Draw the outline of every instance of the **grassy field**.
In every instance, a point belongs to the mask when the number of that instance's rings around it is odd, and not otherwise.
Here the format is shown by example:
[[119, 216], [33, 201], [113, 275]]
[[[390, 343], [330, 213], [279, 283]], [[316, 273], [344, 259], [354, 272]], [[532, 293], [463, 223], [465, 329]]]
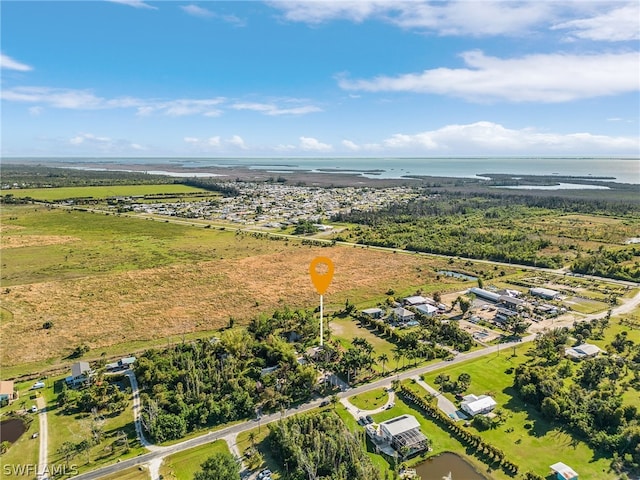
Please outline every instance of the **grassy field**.
[[[76, 198], [82, 198], [105, 199], [111, 197], [123, 197], [132, 196], [155, 195], [188, 194], [207, 191], [181, 184], [170, 184], [162, 185], [124, 185], [102, 186], [70, 187], [48, 188], [26, 189], [15, 189], [3, 191], [2, 195], [12, 195], [17, 198], [23, 198], [28, 197], [42, 201], [57, 201]], [[207, 192], [213, 196], [217, 195], [215, 193]]]
[[[11, 349], [2, 349], [0, 361], [4, 367], [22, 366], [11, 372], [16, 374], [33, 372], [61, 363], [75, 347], [85, 344], [91, 348], [88, 359], [97, 358], [96, 353], [106, 351], [119, 355], [166, 338], [216, 330], [228, 324], [230, 316], [242, 324], [261, 312], [271, 312], [286, 305], [292, 308], [314, 308], [318, 301], [308, 276], [308, 264], [318, 255], [330, 256], [336, 266], [335, 276], [325, 299], [327, 313], [341, 309], [347, 299], [354, 303], [385, 299], [390, 288], [398, 292], [411, 292], [423, 285], [436, 283], [437, 271], [447, 265], [446, 260], [408, 254], [392, 254], [365, 248], [339, 247], [312, 247], [296, 241], [260, 239], [248, 234], [144, 220], [130, 217], [29, 206], [5, 206], [0, 217], [2, 236], [1, 302], [6, 313], [1, 317], [0, 334]], [[443, 290], [459, 283], [441, 278]], [[53, 328], [43, 329], [44, 322], [52, 322]]]
[[[471, 385], [467, 392], [477, 394], [491, 394], [499, 405], [495, 412], [504, 419], [497, 428], [481, 432], [477, 432], [473, 427], [469, 427], [474, 433], [479, 433], [485, 440], [499, 448], [524, 471], [532, 471], [542, 475], [547, 473], [550, 465], [558, 461], [568, 463], [584, 478], [608, 478], [610, 459], [602, 457], [585, 443], [574, 438], [548, 422], [534, 409], [521, 401], [512, 387], [513, 381], [513, 373], [509, 373], [519, 364], [525, 362], [530, 358], [523, 354], [530, 346], [524, 345], [516, 349], [517, 356], [513, 357], [511, 348], [499, 355], [494, 355], [463, 363], [426, 375], [424, 380], [433, 386], [435, 377], [441, 373], [447, 373], [453, 380], [464, 371], [471, 376]], [[456, 401], [450, 394], [446, 394], [451, 400]]]
[[196, 472], [201, 471], [201, 464], [216, 452], [225, 453], [230, 453], [227, 444], [224, 440], [219, 440], [212, 443], [180, 452], [169, 456], [165, 458], [161, 466], [160, 471], [161, 478], [168, 480], [191, 480]]
[[378, 390], [374, 390], [350, 397], [349, 398], [349, 402], [361, 410], [373, 410], [383, 406], [387, 403], [389, 396], [385, 389], [380, 389]]

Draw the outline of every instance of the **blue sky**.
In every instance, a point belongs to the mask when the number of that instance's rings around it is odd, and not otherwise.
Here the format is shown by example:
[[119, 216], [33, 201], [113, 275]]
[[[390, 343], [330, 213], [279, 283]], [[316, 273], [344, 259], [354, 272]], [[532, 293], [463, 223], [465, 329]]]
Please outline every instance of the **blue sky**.
[[125, 0], [111, 1], [1, 1], [1, 38], [2, 156], [165, 156], [248, 157], [349, 156], [358, 157], [417, 156], [640, 155], [640, 7], [638, 1], [405, 1], [211, 1], [189, 2]]

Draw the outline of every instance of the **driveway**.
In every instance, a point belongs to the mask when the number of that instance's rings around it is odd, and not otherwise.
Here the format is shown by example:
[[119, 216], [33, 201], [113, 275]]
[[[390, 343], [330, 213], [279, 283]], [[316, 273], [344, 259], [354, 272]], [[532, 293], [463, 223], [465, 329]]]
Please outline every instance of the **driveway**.
[[454, 420], [465, 419], [468, 417], [456, 407], [454, 403], [447, 398], [440, 392], [431, 387], [431, 386], [418, 377], [413, 377], [417, 384], [419, 385], [436, 398], [438, 408]]
[[47, 466], [48, 454], [48, 430], [47, 411], [45, 399], [40, 395], [36, 400], [36, 405], [38, 409], [39, 425], [39, 451], [38, 462], [37, 479], [42, 480], [46, 479], [48, 470]]

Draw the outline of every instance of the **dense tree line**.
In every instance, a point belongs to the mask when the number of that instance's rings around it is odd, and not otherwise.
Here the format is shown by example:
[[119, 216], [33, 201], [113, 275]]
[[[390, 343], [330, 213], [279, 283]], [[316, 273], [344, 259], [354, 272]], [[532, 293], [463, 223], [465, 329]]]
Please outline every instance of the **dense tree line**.
[[370, 480], [382, 478], [380, 472], [376, 469], [363, 449], [363, 441], [348, 430], [339, 417], [330, 411], [295, 416], [269, 425], [271, 450], [283, 467], [285, 480]]
[[[623, 403], [621, 392], [623, 388], [637, 389], [640, 384], [640, 345], [635, 345], [622, 331], [607, 348], [614, 354], [582, 359], [575, 370], [568, 360], [559, 361], [569, 333], [566, 329], [559, 329], [539, 335], [536, 341], [535, 353], [541, 361], [533, 364], [523, 364], [516, 369], [514, 387], [525, 402], [534, 405], [550, 422], [557, 422], [570, 430], [593, 447], [619, 459], [623, 468], [640, 469], [640, 416], [637, 405]], [[579, 329], [581, 338], [588, 338], [590, 332], [599, 329], [597, 320], [590, 328], [583, 325]], [[630, 372], [633, 378], [626, 377]]]
[[175, 179], [168, 176], [147, 174], [142, 172], [126, 172], [113, 170], [105, 171], [62, 168], [37, 165], [24, 165], [2, 164], [2, 183], [10, 185], [17, 184], [22, 188], [62, 187], [81, 186], [161, 184], [178, 183]]
[[317, 376], [315, 368], [309, 364], [303, 365], [298, 362], [295, 347], [286, 339], [294, 336], [300, 342], [315, 340], [313, 314], [308, 312], [284, 310], [271, 317], [260, 317], [253, 320], [248, 328], [231, 328], [222, 332], [219, 337], [181, 344], [162, 350], [151, 350], [140, 356], [135, 365], [135, 373], [145, 392], [140, 396], [144, 407], [142, 416], [143, 424], [153, 440], [160, 442], [177, 438], [197, 429], [255, 416], [258, 409], [275, 410], [309, 398]]
[[230, 182], [221, 182], [218, 180], [207, 178], [200, 178], [195, 177], [191, 178], [186, 178], [179, 180], [179, 183], [209, 191], [214, 191], [220, 193], [225, 197], [235, 197], [240, 195], [240, 190]]
[[[559, 250], [566, 250], [566, 245], [554, 245], [547, 232], [528, 220], [548, 217], [553, 214], [584, 213], [629, 216], [637, 219], [638, 205], [631, 201], [618, 201], [584, 198], [572, 198], [477, 192], [469, 196], [462, 192], [435, 193], [427, 190], [424, 195], [407, 202], [397, 202], [379, 210], [354, 210], [334, 216], [333, 220], [355, 223], [360, 225], [353, 230], [349, 239], [364, 244], [396, 248], [429, 253], [451, 255], [552, 268], [561, 268], [565, 259], [558, 252], [548, 253], [549, 247], [557, 246]], [[616, 263], [613, 257], [636, 255], [629, 249], [603, 253], [608, 261], [605, 268], [595, 268], [588, 251], [574, 266], [578, 272], [584, 270], [607, 276], [629, 279], [640, 278], [640, 269], [639, 265], [614, 268]], [[342, 237], [337, 240], [348, 240]]]
[[[640, 279], [640, 250], [634, 247], [624, 249], [614, 250], [599, 249], [591, 255], [581, 255], [572, 264], [571, 269], [577, 273], [601, 276], [606, 277], [638, 282]], [[633, 264], [629, 261], [635, 260]]]

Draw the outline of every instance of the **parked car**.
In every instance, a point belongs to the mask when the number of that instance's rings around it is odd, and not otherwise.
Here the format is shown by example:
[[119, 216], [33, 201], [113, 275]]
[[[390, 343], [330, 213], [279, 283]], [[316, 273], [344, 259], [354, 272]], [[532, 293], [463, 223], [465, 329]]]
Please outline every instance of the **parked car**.
[[32, 405], [30, 409], [31, 412], [33, 413], [37, 413], [38, 411], [38, 409], [36, 405]]
[[324, 407], [329, 405], [330, 404], [329, 400], [324, 400], [320, 403], [320, 407]]
[[358, 424], [363, 426], [367, 424], [367, 422], [365, 418], [363, 417], [359, 417], [357, 421]]
[[38, 382], [37, 382], [30, 388], [33, 390], [43, 388], [45, 387], [45, 383], [40, 381]]
[[373, 418], [369, 415], [368, 414], [365, 418], [367, 422], [367, 424], [370, 424], [374, 422]]

